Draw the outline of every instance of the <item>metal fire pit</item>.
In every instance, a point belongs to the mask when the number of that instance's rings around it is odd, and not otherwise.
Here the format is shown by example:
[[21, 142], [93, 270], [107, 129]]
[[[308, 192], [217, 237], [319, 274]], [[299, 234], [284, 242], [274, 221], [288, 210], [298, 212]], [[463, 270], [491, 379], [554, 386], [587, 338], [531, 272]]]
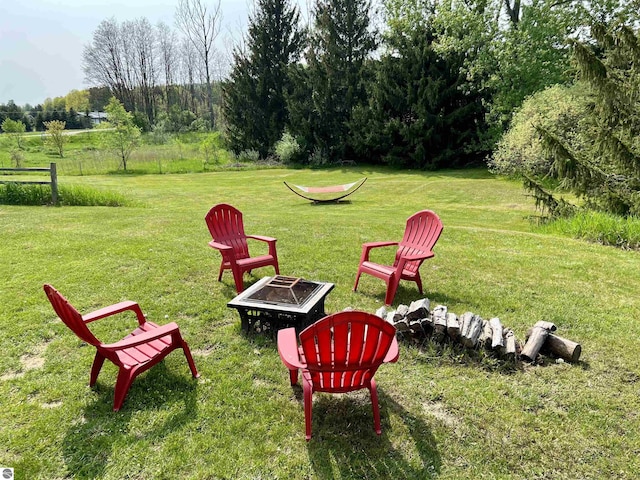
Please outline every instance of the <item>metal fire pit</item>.
[[230, 301], [227, 306], [238, 310], [241, 320], [241, 326], [244, 331], [269, 332], [274, 335], [281, 328], [293, 327], [300, 331], [326, 315], [324, 309], [324, 301], [329, 292], [334, 288], [334, 284], [323, 282], [314, 282], [294, 277], [276, 276], [263, 278]]

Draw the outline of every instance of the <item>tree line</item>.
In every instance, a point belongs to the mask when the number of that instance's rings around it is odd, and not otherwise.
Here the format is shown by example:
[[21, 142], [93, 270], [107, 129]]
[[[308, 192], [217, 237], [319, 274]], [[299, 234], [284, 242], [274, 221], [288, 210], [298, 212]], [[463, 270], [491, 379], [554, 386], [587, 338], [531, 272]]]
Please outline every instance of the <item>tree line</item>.
[[[592, 39], [590, 25], [596, 21], [609, 21], [619, 17], [636, 22], [639, 15], [632, 2], [612, 0], [575, 1], [539, 0], [385, 0], [375, 5], [369, 0], [315, 0], [309, 25], [301, 26], [298, 7], [289, 0], [257, 0], [242, 47], [234, 49], [232, 71], [222, 86], [222, 106], [231, 148], [236, 151], [255, 149], [263, 156], [283, 151], [296, 162], [324, 165], [353, 160], [411, 168], [432, 169], [481, 163], [510, 124], [511, 118], [524, 99], [550, 85], [571, 83], [575, 70], [570, 56], [572, 39]], [[380, 8], [382, 23], [374, 23], [376, 7]]]
[[303, 23], [298, 5], [291, 0], [255, 0], [243, 40], [232, 50], [230, 74], [223, 76], [228, 62], [216, 46], [222, 19], [219, 0], [179, 0], [174, 27], [161, 23], [154, 26], [145, 18], [122, 22], [113, 18], [101, 21], [83, 55], [84, 76], [94, 86], [80, 95], [63, 97], [63, 108], [57, 98], [39, 108], [51, 114], [96, 105], [100, 93], [103, 107], [113, 94], [125, 107], [139, 128], [169, 131], [216, 129], [224, 132], [229, 146], [234, 152], [253, 151], [264, 157], [275, 155], [288, 162], [328, 165], [351, 160], [413, 168], [431, 169], [481, 164], [511, 124], [512, 116], [527, 98], [553, 84], [571, 85], [577, 70], [571, 59], [573, 41], [594, 42], [590, 25], [622, 19], [637, 27], [638, 12], [628, 0], [311, 0], [308, 21]]

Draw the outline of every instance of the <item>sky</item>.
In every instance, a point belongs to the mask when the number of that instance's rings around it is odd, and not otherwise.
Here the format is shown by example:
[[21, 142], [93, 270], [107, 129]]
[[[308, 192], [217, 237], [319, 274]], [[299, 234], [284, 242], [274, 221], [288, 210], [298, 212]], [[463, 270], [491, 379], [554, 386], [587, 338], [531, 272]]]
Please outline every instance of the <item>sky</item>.
[[[114, 17], [120, 22], [145, 16], [154, 26], [160, 20], [174, 27], [175, 10], [180, 0], [0, 0], [0, 103], [6, 103], [10, 100], [21, 106], [27, 103], [34, 106], [49, 98], [66, 95], [71, 90], [88, 88], [82, 69], [82, 54], [84, 46], [90, 43], [94, 32], [101, 21]], [[222, 22], [222, 32], [219, 40], [221, 49], [227, 48], [232, 42], [240, 40], [248, 20], [250, 0], [221, 0]], [[211, 5], [217, 0], [205, 0]]]

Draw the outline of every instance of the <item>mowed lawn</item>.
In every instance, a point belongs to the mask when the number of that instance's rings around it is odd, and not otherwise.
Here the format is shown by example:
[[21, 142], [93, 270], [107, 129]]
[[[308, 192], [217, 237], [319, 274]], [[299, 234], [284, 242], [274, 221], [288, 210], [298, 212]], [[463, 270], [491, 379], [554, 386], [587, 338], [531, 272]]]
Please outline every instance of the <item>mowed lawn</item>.
[[[80, 184], [121, 192], [136, 202], [132, 207], [0, 207], [0, 466], [14, 468], [18, 479], [96, 478], [281, 479], [477, 479], [481, 478], [562, 479], [638, 478], [640, 474], [640, 254], [536, 232], [526, 217], [535, 213], [532, 201], [515, 182], [498, 179], [481, 170], [427, 173], [358, 168], [323, 171], [282, 169], [175, 175], [61, 177], [60, 184]], [[558, 363], [548, 357], [543, 365], [510, 364], [479, 352], [468, 353], [457, 347], [402, 341], [399, 363], [383, 366], [377, 374], [383, 433], [375, 436], [368, 394], [314, 395], [313, 439], [305, 443], [301, 388], [291, 388], [272, 339], [242, 333], [238, 313], [225, 305], [236, 294], [230, 272], [217, 282], [220, 255], [206, 245], [210, 238], [203, 219], [210, 206], [219, 202], [230, 203], [244, 212], [246, 232], [277, 237], [281, 273], [336, 283], [325, 304], [329, 313], [349, 307], [373, 312], [383, 304], [385, 288], [383, 281], [363, 275], [357, 294], [352, 290], [363, 241], [400, 240], [406, 218], [420, 209], [432, 209], [440, 215], [445, 229], [435, 248], [436, 256], [422, 266], [426, 297], [458, 314], [473, 312], [485, 318], [498, 317], [522, 339], [536, 320], [550, 320], [558, 326], [557, 334], [583, 344], [580, 364]], [[57, 318], [41, 289], [44, 282], [53, 284], [83, 313], [127, 299], [138, 301], [150, 320], [163, 324], [176, 320], [191, 347], [201, 378], [193, 380], [180, 350], [135, 380], [121, 412], [112, 412], [116, 368], [106, 362], [95, 389], [87, 387], [94, 348], [84, 345]], [[366, 175], [369, 181], [346, 204], [312, 205], [288, 191], [282, 181], [305, 185], [328, 185], [352, 182]], [[118, 340], [134, 326], [133, 318], [127, 315], [91, 324], [104, 342]], [[414, 284], [402, 282], [394, 306], [420, 298]], [[245, 278], [247, 285], [274, 271], [266, 267]], [[392, 250], [376, 258], [392, 258]]]

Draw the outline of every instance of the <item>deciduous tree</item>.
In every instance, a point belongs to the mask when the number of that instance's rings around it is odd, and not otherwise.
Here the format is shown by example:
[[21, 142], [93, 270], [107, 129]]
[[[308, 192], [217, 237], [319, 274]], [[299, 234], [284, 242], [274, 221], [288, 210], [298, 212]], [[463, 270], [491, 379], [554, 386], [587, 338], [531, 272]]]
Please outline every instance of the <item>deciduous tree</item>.
[[180, 0], [176, 12], [176, 24], [192, 45], [199, 60], [199, 66], [204, 75], [203, 75], [207, 93], [207, 108], [211, 128], [215, 128], [215, 119], [213, 94], [214, 66], [217, 52], [214, 43], [220, 32], [222, 16], [219, 0], [210, 9], [203, 0]]
[[119, 157], [123, 170], [127, 171], [127, 164], [131, 154], [138, 145], [141, 134], [140, 129], [134, 124], [132, 114], [126, 111], [123, 105], [116, 98], [112, 98], [105, 109], [108, 116], [108, 123], [105, 127], [114, 129], [105, 133], [105, 139], [107, 146], [113, 149]]
[[61, 121], [57, 120], [53, 120], [48, 122], [44, 122], [46, 130], [46, 142], [54, 147], [61, 158], [65, 157], [64, 156], [64, 144], [67, 142], [68, 138], [64, 133], [66, 122]]
[[10, 118], [5, 118], [5, 119], [0, 126], [2, 131], [14, 138], [18, 149], [22, 149], [22, 137], [26, 130], [26, 124], [19, 120], [13, 120]]

